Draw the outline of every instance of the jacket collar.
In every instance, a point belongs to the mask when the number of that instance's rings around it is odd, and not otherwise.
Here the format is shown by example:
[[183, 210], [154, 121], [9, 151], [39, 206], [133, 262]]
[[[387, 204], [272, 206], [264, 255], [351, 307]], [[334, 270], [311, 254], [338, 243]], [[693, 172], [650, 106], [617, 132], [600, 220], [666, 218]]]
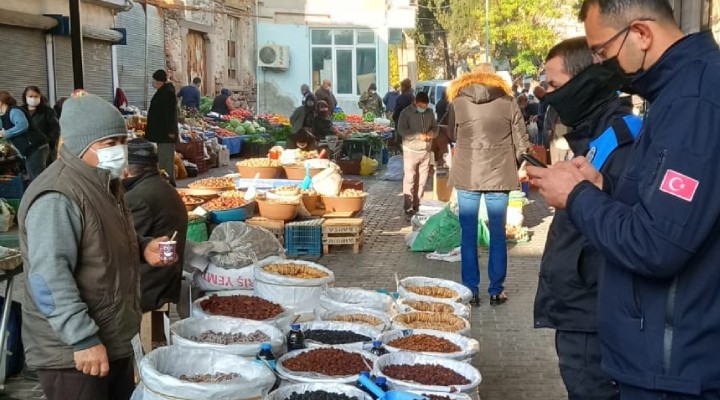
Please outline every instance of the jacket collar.
[[114, 179], [108, 170], [103, 169], [90, 166], [77, 156], [72, 153], [63, 145], [60, 150], [61, 158], [60, 158], [65, 165], [91, 184], [102, 191], [107, 193], [117, 199], [124, 194], [120, 188], [119, 179]]
[[141, 182], [155, 177], [159, 177], [159, 172], [147, 172], [140, 175], [133, 177], [127, 178], [123, 180], [123, 185], [126, 191], [129, 191], [133, 189], [138, 186]]
[[714, 40], [711, 32], [704, 32], [686, 36], [678, 41], [669, 48], [654, 65], [644, 72], [640, 74], [632, 81], [632, 85], [639, 95], [651, 102], [655, 101], [669, 84], [673, 80], [683, 75], [683, 71], [689, 63], [693, 62], [706, 53], [718, 51], [718, 45]]
[[593, 115], [569, 132], [565, 137], [572, 150], [575, 155], [586, 155], [589, 149], [589, 143], [605, 132], [608, 128], [612, 127], [613, 123], [618, 119], [632, 114], [632, 104], [630, 98], [620, 98], [616, 97], [600, 107]]

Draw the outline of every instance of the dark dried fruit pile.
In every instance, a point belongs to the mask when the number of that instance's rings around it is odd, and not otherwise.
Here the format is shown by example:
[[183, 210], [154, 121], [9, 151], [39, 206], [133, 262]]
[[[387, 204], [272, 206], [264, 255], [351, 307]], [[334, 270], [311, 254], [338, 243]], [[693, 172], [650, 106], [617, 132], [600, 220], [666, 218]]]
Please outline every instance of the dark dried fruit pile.
[[234, 379], [239, 377], [240, 375], [236, 373], [217, 373], [213, 374], [193, 375], [190, 376], [186, 375], [182, 375], [177, 379], [184, 381], [195, 383], [217, 383], [226, 381]]
[[220, 296], [214, 295], [200, 302], [201, 309], [209, 314], [256, 320], [265, 320], [273, 318], [284, 312], [284, 309], [280, 305], [255, 296], [233, 295], [235, 296]]
[[285, 400], [357, 400], [357, 398], [348, 396], [344, 394], [326, 392], [324, 391], [313, 391], [300, 394], [295, 392], [293, 392], [290, 396], [285, 398]]
[[372, 367], [372, 362], [366, 358], [359, 354], [337, 349], [328, 349], [322, 348], [305, 352], [295, 357], [288, 359], [283, 362], [283, 366], [289, 370], [299, 372], [313, 372], [330, 376], [345, 376], [358, 374], [362, 371], [366, 371], [370, 369], [368, 366]]
[[424, 385], [441, 386], [468, 385], [470, 381], [461, 375], [448, 368], [436, 365], [391, 365], [382, 369], [382, 373], [389, 377], [397, 380], [417, 382]]
[[461, 348], [449, 340], [436, 336], [424, 334], [416, 334], [393, 340], [388, 343], [389, 346], [409, 351], [424, 352], [452, 353], [461, 351]]
[[344, 344], [362, 342], [368, 342], [372, 340], [372, 338], [349, 331], [319, 330], [308, 330], [303, 332], [305, 339], [307, 339], [330, 345]]
[[258, 330], [248, 334], [238, 333], [222, 333], [209, 330], [197, 336], [193, 336], [189, 339], [196, 342], [219, 344], [226, 345], [244, 343], [252, 343], [267, 342], [271, 340], [266, 334]]

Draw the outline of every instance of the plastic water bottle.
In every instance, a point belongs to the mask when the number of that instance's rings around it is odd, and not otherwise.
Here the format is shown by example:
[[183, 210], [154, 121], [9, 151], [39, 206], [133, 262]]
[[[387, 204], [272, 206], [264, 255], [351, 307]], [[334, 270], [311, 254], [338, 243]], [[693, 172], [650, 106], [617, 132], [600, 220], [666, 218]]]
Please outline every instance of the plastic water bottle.
[[[375, 398], [371, 391], [358, 381], [357, 383], [356, 381], [356, 387], [361, 390], [367, 393], [372, 397]], [[370, 372], [368, 371], [363, 371], [359, 373], [362, 376], [366, 376], [364, 377], [370, 378]]]
[[276, 359], [272, 351], [272, 347], [269, 343], [265, 343], [261, 345], [261, 350], [256, 356], [256, 362], [265, 365], [269, 366], [274, 372], [276, 367]]
[[371, 353], [379, 357], [388, 353], [387, 349], [384, 347], [382, 342], [380, 341], [374, 341], [373, 340], [372, 345]]
[[297, 350], [305, 349], [304, 336], [302, 332], [299, 324], [294, 324], [291, 326], [291, 330], [288, 334], [287, 339], [287, 346], [288, 352], [291, 352]]

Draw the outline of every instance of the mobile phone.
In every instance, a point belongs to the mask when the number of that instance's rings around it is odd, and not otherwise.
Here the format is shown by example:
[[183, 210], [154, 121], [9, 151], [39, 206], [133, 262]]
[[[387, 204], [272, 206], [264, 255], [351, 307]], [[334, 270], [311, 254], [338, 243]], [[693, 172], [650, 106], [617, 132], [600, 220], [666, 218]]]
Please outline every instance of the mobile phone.
[[523, 154], [522, 157], [525, 160], [529, 163], [534, 166], [543, 168], [547, 168], [547, 165], [533, 156], [529, 154]]

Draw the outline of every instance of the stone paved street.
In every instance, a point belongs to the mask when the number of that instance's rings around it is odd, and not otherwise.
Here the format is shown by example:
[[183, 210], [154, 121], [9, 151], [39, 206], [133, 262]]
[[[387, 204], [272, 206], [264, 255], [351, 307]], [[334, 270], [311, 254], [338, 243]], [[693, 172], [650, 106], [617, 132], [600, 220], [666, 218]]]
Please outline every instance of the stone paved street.
[[[532, 306], [537, 284], [537, 270], [552, 212], [534, 192], [531, 204], [525, 208], [526, 224], [531, 230], [532, 238], [530, 242], [513, 246], [510, 250], [506, 292], [511, 299], [506, 304], [496, 307], [489, 306], [487, 296], [482, 298], [483, 305], [472, 312], [472, 336], [480, 341], [481, 351], [472, 362], [482, 373], [483, 380], [480, 386], [482, 400], [558, 400], [567, 398], [558, 372], [552, 331], [537, 331], [532, 328]], [[366, 179], [365, 188], [370, 194], [365, 208], [366, 226], [365, 245], [359, 255], [353, 255], [350, 246], [333, 250], [319, 261], [334, 270], [338, 286], [357, 286], [369, 289], [386, 288], [395, 291], [395, 272], [401, 277], [416, 275], [430, 276], [460, 281], [460, 264], [426, 260], [425, 254], [412, 253], [406, 249], [404, 235], [409, 225], [401, 214], [401, 183]], [[15, 398], [28, 399], [42, 399], [38, 384], [15, 377], [11, 379], [5, 392]], [[482, 293], [486, 293], [486, 271], [483, 270]], [[481, 252], [481, 266], [487, 262], [487, 250]]]

